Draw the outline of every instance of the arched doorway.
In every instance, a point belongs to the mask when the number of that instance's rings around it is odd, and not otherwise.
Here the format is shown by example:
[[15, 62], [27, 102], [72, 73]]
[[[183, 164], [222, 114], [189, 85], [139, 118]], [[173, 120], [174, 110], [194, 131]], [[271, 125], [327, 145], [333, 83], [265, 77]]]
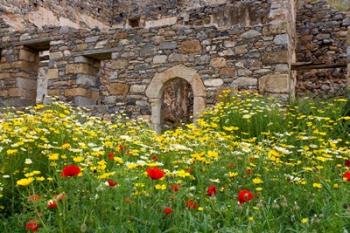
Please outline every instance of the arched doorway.
[[[152, 126], [155, 131], [159, 133], [161, 132], [163, 127], [162, 122], [164, 118], [163, 118], [162, 114], [163, 96], [165, 88], [167, 88], [170, 83], [170, 86], [178, 84], [181, 86], [184, 82], [175, 80], [182, 80], [186, 82], [183, 88], [184, 92], [186, 89], [186, 84], [191, 87], [193, 95], [193, 108], [192, 112], [194, 121], [201, 113], [205, 107], [205, 99], [206, 93], [205, 88], [201, 79], [197, 72], [195, 70], [182, 65], [178, 65], [165, 71], [161, 73], [157, 73], [146, 90], [146, 94], [149, 99], [151, 103], [152, 113], [151, 120]], [[174, 84], [173, 82], [168, 82], [174, 80]], [[179, 88], [179, 89], [181, 93], [181, 88]]]
[[193, 93], [191, 85], [185, 80], [180, 78], [175, 78], [170, 80], [164, 84], [163, 94], [161, 100], [162, 100], [161, 111], [161, 115], [162, 129], [164, 130], [173, 129], [180, 126], [183, 123], [190, 123], [191, 119], [193, 115]]

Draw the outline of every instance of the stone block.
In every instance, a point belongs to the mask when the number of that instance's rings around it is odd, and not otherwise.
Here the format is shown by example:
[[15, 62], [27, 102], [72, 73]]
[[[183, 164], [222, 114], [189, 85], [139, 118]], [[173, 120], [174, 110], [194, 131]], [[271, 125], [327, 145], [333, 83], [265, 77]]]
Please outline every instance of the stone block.
[[235, 70], [236, 72], [235, 68], [229, 67], [223, 67], [225, 68], [221, 68], [220, 71], [220, 75], [232, 77], [236, 76], [235, 75]]
[[54, 69], [56, 68], [52, 69], [48, 69], [47, 75], [48, 79], [58, 79], [59, 75], [58, 69]]
[[169, 42], [168, 41], [160, 43], [160, 49], [163, 50], [176, 49], [177, 47], [177, 43], [175, 42]]
[[66, 67], [66, 74], [96, 74], [97, 72], [96, 68], [88, 64], [68, 64]]
[[0, 97], [7, 97], [8, 95], [8, 90], [0, 90]]
[[159, 27], [168, 26], [176, 24], [177, 20], [177, 17], [170, 17], [166, 18], [162, 18], [162, 19], [146, 21], [145, 24], [145, 28], [150, 28]]
[[118, 40], [123, 39], [127, 39], [128, 37], [128, 33], [126, 32], [119, 32], [115, 34], [114, 37], [114, 38]]
[[204, 81], [204, 85], [210, 87], [218, 87], [222, 86], [224, 82], [223, 81], [222, 79], [209, 79]]
[[60, 90], [58, 89], [51, 89], [49, 90], [48, 91], [48, 95], [51, 96], [60, 96]]
[[19, 60], [24, 61], [35, 62], [37, 59], [38, 58], [38, 54], [35, 53], [25, 49], [21, 49], [19, 55]]
[[188, 59], [188, 55], [178, 54], [173, 54], [169, 55], [168, 61], [171, 62], [186, 62]]
[[188, 41], [183, 41], [180, 46], [180, 50], [181, 52], [186, 54], [197, 53], [201, 53], [202, 49], [202, 48], [201, 44], [199, 40], [186, 40]]
[[266, 75], [260, 78], [259, 81], [259, 91], [262, 93], [288, 93], [289, 91], [289, 82], [290, 82], [288, 74], [269, 74], [271, 75]]
[[221, 68], [226, 66], [226, 59], [221, 57], [217, 57], [219, 58], [215, 58], [211, 59], [210, 65], [214, 67], [215, 68]]
[[84, 107], [93, 106], [91, 105], [96, 105], [96, 100], [94, 100], [90, 98], [82, 96], [75, 96], [74, 99], [74, 104], [78, 106]]
[[8, 96], [13, 97], [21, 97], [26, 98], [35, 99], [35, 94], [36, 96], [35, 90], [25, 90], [21, 88], [9, 88], [8, 91]]
[[107, 87], [108, 90], [111, 95], [121, 95], [126, 96], [124, 95], [128, 94], [129, 90], [129, 86], [128, 84], [120, 83], [111, 83], [113, 84], [109, 84]]
[[83, 96], [87, 97], [91, 96], [91, 91], [84, 88], [79, 87], [79, 88], [66, 89], [64, 93], [64, 95], [68, 97], [71, 96]]
[[12, 73], [6, 72], [1, 72], [0, 75], [0, 79], [5, 79], [12, 78], [12, 76], [13, 78]]
[[256, 37], [261, 36], [261, 33], [255, 30], [250, 30], [246, 32], [241, 35], [241, 38], [246, 39], [251, 39]]
[[127, 59], [119, 59], [115, 60], [112, 60], [111, 64], [112, 68], [122, 70], [120, 69], [125, 69], [128, 65], [129, 63]]
[[248, 46], [244, 45], [240, 45], [242, 46], [238, 46], [234, 48], [234, 52], [239, 55], [240, 54], [244, 54], [248, 52], [247, 48], [246, 47]]
[[167, 60], [167, 56], [165, 55], [156, 55], [153, 59], [153, 63], [156, 64], [161, 64], [166, 62]]
[[79, 85], [85, 86], [92, 87], [96, 85], [96, 81], [97, 77], [96, 76], [81, 74], [79, 74], [77, 75], [76, 84]]
[[271, 52], [267, 52], [262, 55], [262, 60], [263, 64], [267, 65], [276, 64], [286, 63], [287, 64], [289, 60], [288, 59], [288, 52], [287, 50], [283, 50], [281, 51]]
[[258, 83], [256, 78], [242, 77], [240, 77], [233, 81], [231, 85], [232, 87], [241, 88], [256, 88]]
[[27, 90], [35, 90], [37, 86], [37, 82], [36, 80], [21, 78], [16, 78], [16, 87]]
[[130, 89], [130, 93], [144, 93], [146, 89], [146, 85], [131, 85]]
[[54, 52], [49, 54], [50, 58], [50, 60], [58, 60], [62, 58], [63, 58], [63, 53], [61, 52]]
[[280, 34], [282, 35], [277, 35], [274, 39], [274, 44], [279, 45], [288, 45], [289, 42], [289, 38], [288, 34]]

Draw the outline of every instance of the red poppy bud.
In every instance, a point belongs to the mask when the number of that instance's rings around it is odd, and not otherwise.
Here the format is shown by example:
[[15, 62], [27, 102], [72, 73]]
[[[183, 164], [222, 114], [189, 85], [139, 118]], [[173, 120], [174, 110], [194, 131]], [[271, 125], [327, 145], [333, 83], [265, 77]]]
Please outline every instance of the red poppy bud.
[[172, 184], [171, 186], [171, 190], [174, 192], [178, 192], [180, 189], [180, 185], [178, 184]]
[[197, 209], [198, 208], [198, 204], [194, 201], [192, 200], [188, 200], [186, 203], [186, 207], [190, 209]]
[[115, 153], [113, 152], [109, 152], [108, 155], [107, 155], [109, 160], [114, 160]]
[[33, 232], [34, 232], [38, 231], [39, 227], [39, 225], [36, 220], [31, 220], [27, 222], [25, 226], [26, 231]]
[[107, 182], [106, 182], [109, 187], [114, 187], [118, 185], [118, 183], [111, 179], [108, 179]]
[[172, 213], [173, 211], [171, 208], [167, 207], [163, 210], [164, 214], [168, 215]]
[[215, 185], [210, 185], [207, 190], [207, 195], [210, 196], [215, 196], [217, 191], [217, 189]]
[[350, 182], [350, 171], [348, 171], [344, 173], [343, 176], [343, 180], [349, 182]]
[[47, 206], [49, 209], [53, 209], [57, 208], [57, 202], [53, 200], [49, 200], [47, 204]]
[[248, 190], [241, 190], [238, 194], [238, 200], [240, 204], [242, 204], [249, 201], [253, 199], [253, 194]]
[[146, 170], [149, 177], [153, 180], [157, 180], [162, 178], [163, 176], [164, 178], [165, 172], [163, 170], [159, 169], [156, 167], [152, 168], [149, 168]]
[[344, 164], [346, 167], [350, 167], [350, 160], [345, 160]]

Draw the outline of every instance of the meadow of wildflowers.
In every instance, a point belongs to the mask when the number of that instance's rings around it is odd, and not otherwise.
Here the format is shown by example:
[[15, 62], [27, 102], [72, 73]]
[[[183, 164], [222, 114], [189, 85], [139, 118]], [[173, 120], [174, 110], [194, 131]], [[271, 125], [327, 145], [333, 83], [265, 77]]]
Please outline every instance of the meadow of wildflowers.
[[10, 110], [0, 115], [0, 232], [104, 232], [306, 232], [350, 232], [350, 117], [341, 115], [347, 100], [339, 98], [325, 101], [304, 100], [293, 104], [287, 104], [252, 93], [240, 93], [232, 96], [226, 92], [218, 105], [204, 113], [203, 117], [193, 124], [157, 135], [143, 122], [125, 119], [121, 116], [114, 116], [112, 121], [106, 121], [59, 102], [46, 106], [40, 105], [20, 111]]

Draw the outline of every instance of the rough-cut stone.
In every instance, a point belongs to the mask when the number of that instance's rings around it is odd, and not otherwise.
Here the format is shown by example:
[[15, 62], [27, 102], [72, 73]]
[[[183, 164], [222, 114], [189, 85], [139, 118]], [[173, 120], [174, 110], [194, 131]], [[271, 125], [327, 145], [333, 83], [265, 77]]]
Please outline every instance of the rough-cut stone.
[[275, 52], [267, 52], [262, 55], [262, 60], [263, 64], [268, 65], [273, 64], [288, 63], [289, 59], [288, 56], [288, 52], [286, 51], [279, 51]]
[[257, 79], [253, 78], [244, 77], [240, 77], [233, 81], [231, 85], [233, 87], [246, 89], [244, 88], [256, 88], [257, 84]]
[[91, 91], [87, 90], [89, 89], [81, 88], [73, 88], [71, 89], [66, 89], [64, 93], [65, 96], [83, 96], [87, 97], [91, 95]]
[[210, 65], [214, 67], [215, 68], [220, 68], [225, 67], [227, 63], [226, 64], [226, 59], [221, 57], [217, 57], [219, 58], [214, 58], [210, 61]]
[[274, 74], [272, 75], [268, 75], [264, 76], [259, 79], [259, 91], [263, 93], [267, 92], [268, 93], [288, 93], [289, 91], [289, 82], [290, 82], [288, 74]]
[[112, 60], [112, 62], [111, 66], [116, 69], [124, 69], [128, 66], [128, 62], [129, 63], [127, 59], [120, 59], [116, 60]]
[[158, 55], [153, 58], [153, 63], [156, 64], [161, 64], [166, 62], [167, 60], [167, 56], [165, 55]]
[[288, 34], [280, 34], [282, 35], [277, 35], [274, 40], [274, 43], [278, 45], [288, 45], [289, 41], [289, 37]]
[[157, 20], [147, 21], [145, 23], [145, 28], [161, 27], [176, 24], [177, 20], [177, 17], [172, 17], [168, 18], [165, 18]]
[[144, 93], [146, 89], [146, 85], [131, 85], [130, 89], [130, 93]]
[[48, 69], [47, 75], [48, 79], [58, 79], [59, 75], [58, 69], [54, 68], [50, 68], [52, 69]]
[[96, 69], [90, 65], [88, 64], [68, 64], [66, 67], [66, 74], [94, 74], [96, 73]]
[[224, 82], [223, 81], [222, 79], [208, 79], [210, 80], [205, 80], [204, 83], [205, 86], [212, 87], [218, 87], [222, 86]]
[[159, 49], [160, 48], [162, 50], [176, 49], [177, 47], [177, 43], [175, 42], [171, 42], [168, 41], [160, 43]]
[[168, 61], [171, 62], [184, 62], [188, 60], [188, 56], [187, 55], [179, 54], [172, 54], [170, 55], [169, 56]]
[[241, 38], [246, 39], [251, 39], [253, 38], [261, 35], [261, 33], [255, 30], [250, 30], [246, 32], [241, 35]]
[[180, 48], [181, 52], [186, 54], [197, 53], [201, 53], [202, 48], [201, 44], [199, 40], [189, 40], [182, 42]]
[[220, 75], [232, 77], [236, 76], [235, 75], [235, 73], [236, 69], [231, 67], [223, 67], [225, 68], [221, 68], [220, 71]]
[[107, 86], [107, 88], [108, 90], [111, 95], [120, 95], [125, 96], [129, 91], [129, 85], [122, 83], [112, 83]]

